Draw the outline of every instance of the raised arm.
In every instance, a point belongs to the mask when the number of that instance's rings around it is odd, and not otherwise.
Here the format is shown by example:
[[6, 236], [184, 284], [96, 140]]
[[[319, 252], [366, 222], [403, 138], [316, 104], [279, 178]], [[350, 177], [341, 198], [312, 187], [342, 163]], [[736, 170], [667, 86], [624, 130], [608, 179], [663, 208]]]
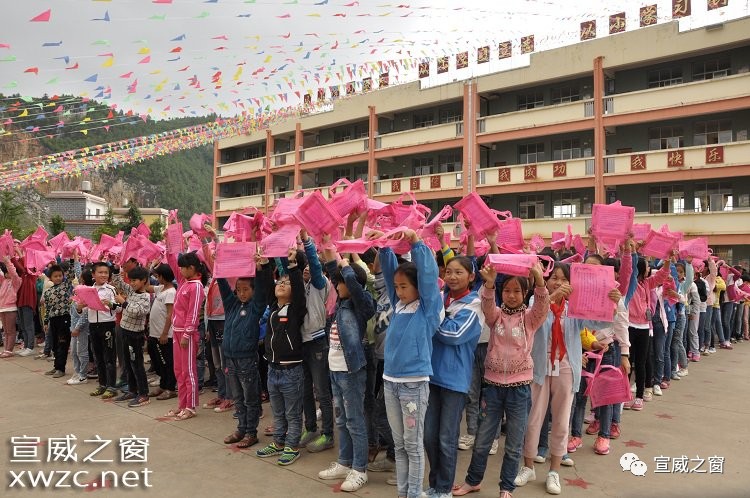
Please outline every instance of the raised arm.
[[397, 259], [391, 248], [382, 248], [379, 252], [379, 260], [381, 267], [387, 294], [391, 302], [391, 305], [395, 307], [399, 300], [396, 294], [393, 280], [397, 266]]
[[372, 317], [375, 312], [374, 300], [372, 298], [362, 285], [357, 281], [355, 272], [349, 265], [347, 260], [343, 259], [341, 263], [341, 274], [349, 292], [356, 311], [367, 320]]
[[457, 345], [478, 340], [482, 328], [482, 324], [480, 320], [480, 310], [483, 305], [477, 298], [454, 314], [448, 314], [447, 312], [438, 329], [436, 337], [440, 342], [451, 345]]
[[321, 290], [325, 288], [327, 284], [327, 280], [323, 275], [322, 266], [320, 262], [316, 247], [311, 237], [307, 236], [304, 240], [304, 250], [308, 263], [312, 284], [316, 289]]

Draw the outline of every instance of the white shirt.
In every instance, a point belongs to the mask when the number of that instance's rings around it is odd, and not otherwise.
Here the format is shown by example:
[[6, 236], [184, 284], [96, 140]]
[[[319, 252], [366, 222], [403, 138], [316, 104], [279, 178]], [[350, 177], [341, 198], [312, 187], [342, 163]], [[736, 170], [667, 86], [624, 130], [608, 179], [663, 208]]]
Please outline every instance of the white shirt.
[[[155, 297], [151, 307], [149, 325], [149, 336], [159, 338], [163, 331], [167, 317], [167, 304], [174, 304], [176, 294], [176, 290], [173, 286], [168, 289], [164, 289], [164, 286], [159, 285], [154, 287], [154, 291]], [[172, 327], [170, 326], [168, 333], [168, 338], [172, 338]]]

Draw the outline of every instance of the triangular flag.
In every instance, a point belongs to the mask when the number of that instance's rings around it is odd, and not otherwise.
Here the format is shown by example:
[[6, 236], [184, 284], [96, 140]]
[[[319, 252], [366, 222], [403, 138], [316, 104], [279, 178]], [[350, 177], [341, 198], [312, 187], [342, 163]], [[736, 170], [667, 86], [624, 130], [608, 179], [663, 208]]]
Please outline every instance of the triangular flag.
[[51, 16], [51, 9], [48, 9], [31, 19], [30, 22], [47, 22], [50, 20]]

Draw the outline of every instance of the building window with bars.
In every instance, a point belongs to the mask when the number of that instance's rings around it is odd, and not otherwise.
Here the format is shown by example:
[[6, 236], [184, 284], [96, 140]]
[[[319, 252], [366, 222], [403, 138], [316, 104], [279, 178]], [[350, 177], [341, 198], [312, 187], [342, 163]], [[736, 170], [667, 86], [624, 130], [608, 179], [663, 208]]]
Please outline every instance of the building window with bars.
[[693, 81], [708, 80], [728, 76], [731, 74], [731, 65], [729, 57], [721, 57], [721, 58], [700, 62], [693, 63]]
[[346, 178], [351, 181], [352, 181], [351, 174], [351, 170], [348, 168], [334, 168], [333, 171], [333, 175], [334, 181], [335, 181], [342, 178]]
[[427, 113], [423, 113], [419, 114], [420, 113], [414, 115], [414, 128], [419, 128], [432, 126], [434, 123], [434, 114], [431, 112]]
[[580, 90], [578, 86], [566, 86], [564, 87], [553, 88], [551, 91], [551, 104], [556, 104], [574, 102], [580, 100]]
[[519, 164], [531, 164], [544, 161], [544, 143], [534, 143], [532, 144], [527, 144], [519, 145], [518, 149], [519, 151]]
[[340, 130], [334, 130], [334, 143], [337, 143], [352, 140], [352, 134], [351, 129], [342, 129]]
[[680, 186], [660, 186], [650, 188], [650, 214], [680, 213], [684, 212], [684, 189]]
[[519, 196], [519, 217], [523, 219], [529, 219], [544, 218], [544, 195], [538, 194], [533, 194], [531, 195], [523, 195]]
[[657, 150], [679, 148], [684, 146], [683, 128], [679, 126], [665, 126], [663, 127], [657, 127], [649, 128], [649, 150]]
[[581, 140], [576, 138], [574, 139], [569, 139], [554, 141], [552, 142], [553, 154], [553, 160], [561, 160], [574, 159], [582, 157], [581, 152]]
[[413, 158], [413, 176], [420, 176], [429, 175], [434, 173], [434, 162], [432, 157], [424, 157], [420, 158]]
[[458, 151], [438, 155], [438, 172], [442, 173], [458, 171], [462, 170], [462, 152]]
[[578, 216], [581, 211], [581, 198], [579, 193], [565, 192], [555, 193], [552, 200], [553, 210], [553, 218], [572, 218]]
[[542, 92], [533, 92], [533, 93], [518, 95], [517, 100], [517, 110], [524, 110], [531, 109], [544, 106], [544, 97]]
[[650, 71], [648, 74], [648, 88], [656, 88], [669, 86], [683, 83], [682, 68], [678, 67], [671, 68], [664, 68]]
[[731, 142], [733, 139], [732, 124], [731, 120], [712, 120], [714, 121], [696, 122], [694, 130], [694, 145], [710, 145]]
[[718, 182], [714, 183], [697, 184], [694, 191], [695, 205], [694, 212], [706, 212], [729, 211], [733, 211], [733, 193], [731, 183], [725, 182]]
[[457, 109], [444, 109], [439, 111], [439, 120], [440, 124], [450, 123], [462, 121], [462, 111]]
[[367, 183], [368, 175], [368, 170], [367, 166], [356, 166], [354, 169], [354, 181], [361, 179], [365, 184]]

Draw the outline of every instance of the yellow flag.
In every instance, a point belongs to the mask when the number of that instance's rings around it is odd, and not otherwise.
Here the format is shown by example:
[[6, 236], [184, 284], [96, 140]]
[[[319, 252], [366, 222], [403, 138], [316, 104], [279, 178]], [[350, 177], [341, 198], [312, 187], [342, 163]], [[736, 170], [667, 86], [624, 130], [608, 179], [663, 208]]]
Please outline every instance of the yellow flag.
[[110, 67], [113, 65], [114, 59], [113, 57], [109, 57], [102, 65], [102, 67]]
[[29, 115], [28, 110], [29, 109], [24, 109], [24, 111], [16, 117], [25, 117]]
[[147, 47], [143, 47], [138, 50], [138, 54], [148, 54], [150, 53], [150, 49]]

